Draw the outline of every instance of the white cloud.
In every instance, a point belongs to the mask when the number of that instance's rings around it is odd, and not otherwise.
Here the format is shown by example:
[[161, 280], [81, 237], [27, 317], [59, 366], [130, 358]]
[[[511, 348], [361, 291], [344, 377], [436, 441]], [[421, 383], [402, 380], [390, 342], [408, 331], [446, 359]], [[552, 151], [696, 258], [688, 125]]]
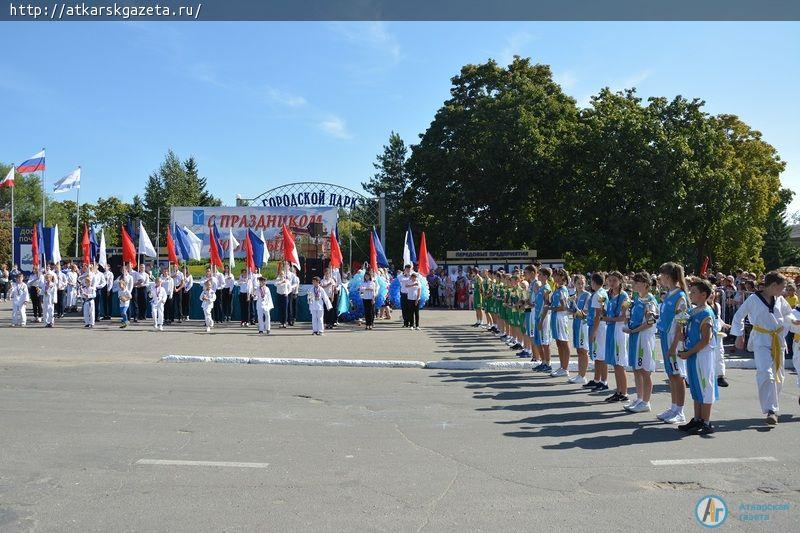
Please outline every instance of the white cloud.
[[299, 95], [294, 95], [275, 88], [271, 88], [267, 90], [267, 97], [273, 102], [289, 107], [300, 107], [308, 103], [305, 98]]
[[382, 21], [371, 22], [335, 23], [330, 26], [336, 33], [347, 41], [357, 46], [376, 50], [389, 56], [396, 61], [401, 59], [402, 53], [400, 44], [396, 37], [389, 31], [387, 25]]
[[346, 128], [346, 124], [344, 120], [334, 115], [330, 115], [320, 123], [319, 126], [322, 130], [333, 137], [343, 139], [352, 138]]
[[506, 43], [500, 55], [500, 63], [503, 65], [507, 65], [511, 63], [515, 55], [525, 56], [528, 55], [524, 51], [525, 46], [534, 40], [534, 36], [527, 32], [521, 31], [513, 34], [507, 38]]

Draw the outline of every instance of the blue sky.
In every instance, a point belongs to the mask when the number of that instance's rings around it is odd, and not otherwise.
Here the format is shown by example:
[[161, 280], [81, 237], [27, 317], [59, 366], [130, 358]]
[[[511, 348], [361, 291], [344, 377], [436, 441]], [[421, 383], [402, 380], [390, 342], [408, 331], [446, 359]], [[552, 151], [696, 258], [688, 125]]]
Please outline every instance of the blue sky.
[[[411, 144], [423, 133], [449, 92], [450, 79], [462, 65], [494, 58], [505, 64], [516, 53], [550, 65], [565, 91], [583, 104], [604, 85], [619, 89], [636, 85], [642, 95], [701, 97], [711, 113], [735, 113], [761, 132], [789, 164], [782, 183], [800, 192], [800, 108], [797, 101], [800, 72], [800, 24], [796, 23], [252, 23], [3, 23], [0, 28], [0, 97], [4, 127], [0, 128], [0, 161], [18, 163], [46, 146], [49, 183], [82, 164], [84, 185], [80, 198], [116, 195], [130, 201], [170, 148], [183, 158], [194, 154], [213, 194], [232, 204], [237, 193], [250, 198], [280, 184], [303, 180], [330, 181], [355, 188], [373, 172], [372, 163], [393, 129]], [[791, 208], [800, 211], [800, 197]]]

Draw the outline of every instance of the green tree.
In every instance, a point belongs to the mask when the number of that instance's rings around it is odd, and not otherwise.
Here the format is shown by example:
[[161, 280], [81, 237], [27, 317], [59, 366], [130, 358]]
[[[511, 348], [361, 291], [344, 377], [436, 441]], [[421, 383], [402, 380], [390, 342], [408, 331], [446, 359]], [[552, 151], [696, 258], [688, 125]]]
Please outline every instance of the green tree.
[[792, 190], [783, 187], [779, 192], [779, 200], [769, 211], [767, 225], [764, 237], [764, 245], [762, 251], [762, 256], [765, 268], [769, 270], [797, 263], [800, 258], [800, 250], [790, 242], [791, 228], [787, 223], [786, 211], [795, 194]]

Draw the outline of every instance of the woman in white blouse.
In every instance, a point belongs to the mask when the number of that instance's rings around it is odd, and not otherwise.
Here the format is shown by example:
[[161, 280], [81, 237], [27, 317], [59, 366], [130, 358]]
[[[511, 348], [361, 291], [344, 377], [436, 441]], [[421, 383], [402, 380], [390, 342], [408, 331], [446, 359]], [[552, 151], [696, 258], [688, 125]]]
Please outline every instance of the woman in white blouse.
[[365, 272], [363, 281], [359, 287], [359, 292], [362, 298], [364, 305], [364, 311], [366, 330], [373, 330], [375, 310], [374, 304], [377, 291], [377, 285], [373, 280], [371, 272]]

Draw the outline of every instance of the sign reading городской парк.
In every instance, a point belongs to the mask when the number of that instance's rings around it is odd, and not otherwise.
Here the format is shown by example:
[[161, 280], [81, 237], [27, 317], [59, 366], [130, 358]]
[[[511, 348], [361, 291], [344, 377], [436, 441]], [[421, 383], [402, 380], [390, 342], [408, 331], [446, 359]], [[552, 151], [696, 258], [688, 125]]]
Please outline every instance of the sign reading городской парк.
[[533, 259], [537, 257], [536, 250], [460, 250], [456, 251], [447, 251], [447, 259], [460, 260], [516, 260]]

